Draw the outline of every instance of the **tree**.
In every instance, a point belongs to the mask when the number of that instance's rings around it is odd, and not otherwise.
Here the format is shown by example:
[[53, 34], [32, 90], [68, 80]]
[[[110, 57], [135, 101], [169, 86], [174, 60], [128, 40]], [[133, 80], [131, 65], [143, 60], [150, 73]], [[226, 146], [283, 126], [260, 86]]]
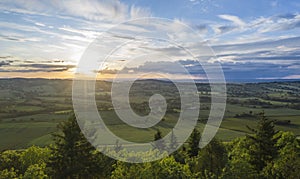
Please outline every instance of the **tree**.
[[13, 171], [18, 173], [21, 167], [20, 168], [21, 164], [20, 159], [21, 152], [14, 150], [9, 150], [2, 152], [0, 155], [0, 170], [9, 170], [9, 172], [12, 167], [13, 169]]
[[166, 147], [164, 140], [162, 140], [162, 134], [160, 130], [158, 129], [155, 135], [154, 136], [154, 148], [155, 148], [162, 152], [163, 151], [167, 148]]
[[188, 142], [189, 146], [188, 152], [190, 157], [192, 157], [197, 156], [200, 149], [199, 149], [200, 133], [196, 128], [195, 128], [192, 133], [190, 137]]
[[0, 170], [3, 174], [0, 174], [0, 178], [15, 178], [11, 176], [19, 176], [16, 178], [21, 178], [22, 176], [25, 178], [44, 178], [47, 176], [46, 172], [46, 162], [47, 162], [50, 155], [50, 152], [48, 148], [44, 148], [33, 146], [30, 147], [24, 150], [17, 150], [19, 151], [12, 150], [8, 150], [0, 154]]
[[23, 174], [29, 167], [33, 165], [40, 166], [46, 166], [46, 162], [49, 160], [50, 154], [50, 149], [46, 147], [44, 148], [39, 147], [35, 146], [31, 146], [25, 150], [20, 154], [20, 169]]
[[129, 164], [124, 162], [118, 161], [116, 165], [114, 165], [115, 168], [111, 176], [112, 179], [121, 179], [126, 178], [124, 179], [139, 178], [157, 178], [174, 179], [191, 178], [195, 178], [191, 172], [188, 165], [186, 164], [182, 164], [176, 161], [173, 156], [169, 156], [157, 161], [144, 163], [134, 164]]
[[240, 137], [242, 138], [237, 138], [227, 144], [228, 157], [228, 161], [224, 170], [221, 178], [227, 179], [236, 178], [246, 178], [244, 179], [250, 178], [250, 179], [254, 178], [258, 178], [258, 173], [253, 165], [250, 164], [250, 158], [251, 158], [250, 154], [249, 149], [252, 144], [252, 141], [245, 137]]
[[24, 174], [23, 178], [26, 179], [34, 179], [32, 178], [40, 179], [44, 179], [49, 178], [47, 174], [45, 173], [46, 169], [46, 164], [44, 163], [40, 164], [34, 164], [29, 166]]
[[254, 144], [250, 146], [250, 153], [251, 157], [250, 162], [255, 167], [257, 171], [261, 171], [265, 166], [277, 156], [278, 150], [276, 146], [275, 145], [278, 139], [278, 137], [273, 137], [279, 132], [274, 130], [274, 120], [269, 120], [264, 114], [262, 111], [261, 116], [261, 117], [257, 125], [256, 129], [251, 128], [247, 126], [249, 130], [250, 130], [254, 133], [251, 135], [247, 135], [247, 138], [251, 140]]
[[[58, 126], [60, 133], [54, 134], [55, 145], [51, 147], [52, 153], [50, 160], [48, 164], [51, 168], [52, 173], [54, 178], [86, 178], [101, 177], [103, 169], [101, 165], [101, 161], [102, 157], [100, 153], [96, 151], [94, 147], [88, 142], [82, 133], [76, 121], [75, 115], [74, 114], [69, 117], [69, 119]], [[110, 168], [107, 164], [105, 167]]]
[[215, 138], [213, 138], [210, 143], [200, 150], [197, 156], [192, 158], [190, 163], [191, 169], [194, 173], [199, 173], [200, 178], [205, 178], [209, 176], [213, 177], [218, 177], [221, 175], [222, 171], [225, 166], [227, 162], [227, 152], [225, 147], [224, 144]]
[[280, 131], [277, 135], [279, 138], [276, 144], [276, 145], [279, 149], [279, 154], [277, 158], [273, 161], [269, 163], [268, 164], [264, 169], [263, 173], [266, 178], [295, 178], [299, 177], [300, 167], [300, 142], [292, 132], [286, 132]]
[[15, 168], [10, 168], [12, 169], [7, 170], [9, 169], [5, 169], [1, 171], [0, 172], [0, 178], [3, 179], [1, 178], [6, 179], [15, 179], [20, 178], [20, 177], [14, 169]]

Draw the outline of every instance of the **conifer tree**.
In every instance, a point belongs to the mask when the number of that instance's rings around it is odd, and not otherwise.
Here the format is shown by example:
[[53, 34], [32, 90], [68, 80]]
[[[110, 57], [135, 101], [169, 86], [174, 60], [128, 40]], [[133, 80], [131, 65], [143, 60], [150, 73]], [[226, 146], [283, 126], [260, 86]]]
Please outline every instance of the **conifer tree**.
[[197, 156], [199, 151], [199, 146], [200, 136], [200, 132], [195, 128], [192, 133], [188, 142], [189, 143], [189, 147], [188, 152], [191, 158], [192, 157]]
[[55, 143], [51, 148], [52, 152], [48, 165], [51, 169], [53, 177], [56, 178], [86, 178], [99, 177], [101, 173], [101, 157], [99, 152], [96, 152], [95, 148], [88, 142], [82, 133], [76, 121], [75, 115], [73, 113], [68, 120], [58, 125], [61, 133], [53, 134]]
[[274, 120], [269, 120], [265, 115], [263, 111], [260, 115], [261, 115], [260, 119], [257, 125], [256, 129], [251, 128], [247, 126], [249, 130], [250, 130], [254, 133], [251, 135], [247, 135], [247, 136], [253, 143], [252, 147], [250, 149], [251, 161], [250, 161], [253, 166], [259, 171], [260, 171], [271, 161], [277, 156], [278, 150], [276, 146], [275, 145], [278, 139], [279, 138], [277, 138], [273, 136], [279, 132], [274, 129]]

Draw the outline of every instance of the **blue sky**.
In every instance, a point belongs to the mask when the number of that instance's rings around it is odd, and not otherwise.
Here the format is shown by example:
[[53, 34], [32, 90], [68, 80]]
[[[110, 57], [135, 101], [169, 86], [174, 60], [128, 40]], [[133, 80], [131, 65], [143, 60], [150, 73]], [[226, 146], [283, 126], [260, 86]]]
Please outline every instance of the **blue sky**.
[[[217, 57], [209, 61], [213, 63], [221, 63], [227, 80], [236, 79], [300, 79], [300, 2], [296, 0], [284, 1], [253, 0], [249, 1], [229, 0], [224, 1], [210, 0], [178, 0], [170, 1], [152, 0], [105, 1], [91, 0], [85, 1], [73, 0], [59, 1], [55, 0], [51, 1], [42, 0], [22, 1], [1, 0], [0, 5], [0, 77], [37, 77], [58, 78], [71, 77], [79, 60], [87, 46], [103, 32], [121, 22], [142, 17], [158, 17], [171, 19], [188, 25], [195, 29], [199, 34], [213, 49]], [[167, 67], [171, 64], [159, 63], [147, 67], [148, 71], [156, 66], [161, 72], [163, 64]], [[191, 70], [194, 62], [190, 60], [188, 66], [192, 73], [196, 74], [197, 70]], [[169, 48], [164, 48], [164, 54], [170, 54]], [[183, 57], [176, 60], [189, 60]], [[147, 62], [142, 67], [146, 69]]]

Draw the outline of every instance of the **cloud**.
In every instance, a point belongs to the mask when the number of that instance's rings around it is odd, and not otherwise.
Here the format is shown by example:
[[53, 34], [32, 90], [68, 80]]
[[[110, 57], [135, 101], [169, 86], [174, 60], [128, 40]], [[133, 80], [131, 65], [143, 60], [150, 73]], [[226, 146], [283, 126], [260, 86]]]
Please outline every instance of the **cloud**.
[[239, 17], [231, 15], [224, 14], [222, 15], [217, 16], [225, 20], [227, 20], [232, 22], [236, 25], [241, 26], [245, 26], [246, 24], [246, 23], [242, 21]]
[[[17, 1], [2, 0], [0, 4], [0, 10], [13, 14], [13, 18], [19, 18], [26, 21], [21, 21], [13, 19], [9, 22], [4, 19], [0, 24], [1, 28], [0, 39], [6, 50], [2, 55], [23, 55], [21, 61], [10, 62], [1, 57], [0, 65], [2, 70], [24, 72], [35, 71], [39, 72], [68, 71], [75, 67], [65, 62], [50, 62], [56, 58], [78, 60], [87, 45], [99, 35], [112, 26], [124, 20], [152, 16], [151, 11], [147, 8], [134, 5], [130, 6], [120, 1], [112, 1], [106, 0], [98, 1], [94, 0], [80, 1], [75, 0], [57, 1], [36, 0], [28, 1], [23, 0]], [[208, 21], [201, 21], [201, 25], [192, 25], [205, 39], [211, 42], [212, 48], [216, 53], [217, 58], [207, 58], [211, 64], [221, 63], [228, 76], [247, 77], [245, 72], [252, 72], [251, 76], [260, 78], [264, 76], [259, 70], [264, 71], [271, 76], [280, 72], [284, 76], [295, 75], [295, 71], [299, 69], [300, 39], [297, 35], [297, 31], [300, 26], [300, 15], [296, 13], [274, 15], [267, 17], [260, 17], [253, 20], [246, 20], [234, 15], [222, 14], [217, 17], [222, 19], [216, 22]], [[187, 68], [190, 73], [196, 75], [202, 74], [201, 66], [193, 61], [181, 60], [191, 58], [182, 50], [174, 46], [149, 43], [147, 44], [132, 44], [125, 50], [114, 56], [114, 60], [123, 60], [138, 53], [152, 52], [164, 56], [170, 57], [173, 61], [164, 62], [160, 61], [148, 62], [138, 66], [124, 69], [128, 71], [135, 71], [140, 72], [149, 71], [180, 74], [174, 62], [179, 63]], [[122, 29], [118, 29], [120, 33], [112, 33], [112, 37], [127, 40], [137, 40], [136, 36], [141, 36], [153, 29], [141, 23], [129, 23]], [[182, 32], [177, 22], [166, 27], [172, 32], [166, 39], [171, 41], [180, 39], [187, 44], [179, 44], [188, 49], [194, 49], [202, 43], [192, 44], [190, 33]], [[104, 69], [100, 73], [113, 74], [117, 72], [112, 69]], [[34, 55], [48, 61], [35, 60]], [[129, 31], [138, 33], [125, 34]], [[24, 60], [26, 56], [30, 60]], [[174, 20], [178, 22], [183, 20]]]
[[149, 9], [138, 7], [137, 7], [134, 5], [133, 4], [130, 8], [130, 18], [133, 19], [144, 17], [151, 17], [151, 13]]
[[80, 35], [88, 39], [93, 39], [99, 36], [101, 33], [96, 31], [88, 30], [77, 29], [69, 27], [59, 27], [58, 29], [65, 31], [72, 34]]
[[71, 68], [75, 68], [75, 65], [61, 64], [53, 64], [39, 63], [36, 63], [32, 64], [21, 64], [17, 66], [20, 67], [34, 68], [41, 69], [62, 69], [67, 70]]
[[217, 34], [221, 34], [233, 31], [234, 29], [238, 29], [237, 28], [236, 26], [227, 26], [225, 25], [223, 26], [224, 25], [220, 26], [213, 27], [215, 33]]
[[[237, 43], [218, 45], [213, 45], [212, 47], [214, 51], [218, 54], [222, 54], [230, 52], [237, 52], [241, 53], [242, 52], [246, 53], [258, 51], [267, 50], [272, 50], [276, 49], [276, 51], [280, 51], [279, 47], [285, 46], [285, 48], [292, 48], [289, 50], [293, 51], [296, 50], [292, 47], [298, 47], [300, 42], [300, 36], [296, 36], [296, 37], [285, 38], [272, 40], [266, 40], [258, 41], [247, 43]], [[280, 49], [285, 51], [287, 51], [284, 49]]]
[[10, 65], [10, 63], [6, 61], [1, 61], [0, 63], [0, 67]]
[[54, 2], [52, 3], [54, 7], [56, 7], [60, 8], [61, 13], [65, 15], [69, 15], [73, 16], [82, 17], [89, 20], [94, 20], [98, 21], [100, 20], [104, 20], [107, 18], [109, 18], [113, 20], [118, 19], [123, 20], [126, 18], [127, 10], [128, 7], [124, 4], [118, 1], [111, 1], [107, 0], [101, 2], [93, 0], [82, 1], [76, 0], [74, 1], [69, 0], [65, 1], [60, 1]]
[[238, 63], [232, 64], [230, 63], [222, 64], [223, 69], [226, 79], [232, 80], [237, 79], [260, 79], [274, 77], [278, 79], [282, 78], [283, 77], [291, 75], [295, 73], [295, 71], [292, 71], [286, 68], [286, 66], [278, 64], [266, 63], [261, 62], [257, 63], [253, 62], [248, 62], [246, 63]]
[[68, 71], [76, 67], [75, 65], [66, 63], [62, 60], [56, 60], [42, 61], [38, 62], [35, 60], [18, 60], [13, 58], [15, 57], [10, 57], [13, 59], [12, 60], [0, 62], [0, 72], [21, 72], [25, 73], [38, 72], [61, 72]]
[[[217, 57], [213, 58], [207, 58], [208, 62], [212, 65], [219, 63], [223, 66], [223, 69], [227, 78], [231, 79], [238, 78], [242, 79], [251, 78], [261, 78], [273, 76], [280, 77], [291, 75], [295, 73], [299, 64], [300, 50], [300, 36], [284, 37], [279, 36], [275, 38], [262, 38], [257, 37], [251, 41], [245, 40], [245, 41], [238, 39], [234, 41], [219, 41], [218, 43], [222, 42], [225, 44], [214, 44], [210, 47], [216, 52]], [[182, 51], [174, 46], [169, 45], [153, 44], [149, 43], [149, 44], [137, 46], [142, 49], [159, 54], [161, 57], [165, 56], [169, 57], [174, 61], [155, 61], [155, 59], [151, 62], [145, 62], [144, 64], [134, 68], [124, 68], [122, 73], [143, 73], [150, 72], [174, 74], [182, 74], [176, 66], [174, 62], [180, 62], [189, 72], [191, 74], [195, 76], [200, 75], [205, 75], [199, 63], [197, 64], [191, 60], [181, 60], [190, 58]], [[199, 46], [200, 42], [196, 44], [187, 44], [186, 49], [191, 49], [195, 46]], [[233, 27], [239, 29], [238, 25]], [[129, 40], [133, 38], [125, 38]], [[128, 53], [133, 50], [131, 48]]]
[[37, 42], [41, 41], [41, 38], [33, 37], [27, 37], [12, 35], [1, 35], [0, 33], [0, 39], [2, 40], [9, 41], [24, 42]]
[[0, 59], [7, 59], [12, 58], [12, 56], [0, 56]]
[[[234, 58], [243, 58], [238, 56], [226, 56], [216, 61], [210, 61], [210, 68], [214, 67], [215, 63], [221, 63], [223, 71], [227, 80], [235, 80], [242, 79], [246, 80], [253, 79], [262, 79], [274, 77], [278, 79], [285, 79], [287, 77], [291, 78], [295, 78], [300, 77], [294, 74], [297, 74], [300, 64], [298, 61], [293, 61], [286, 63], [274, 63], [263, 60], [259, 61], [242, 60], [242, 59], [237, 60]], [[166, 61], [148, 61], [141, 65], [137, 67], [124, 67], [122, 70], [110, 69], [107, 68], [102, 71], [100, 71], [102, 75], [109, 74], [114, 74], [119, 73], [126, 76], [128, 74], [146, 74], [150, 73], [157, 74], [164, 74], [173, 75], [174, 79], [179, 76], [184, 77], [191, 77], [195, 79], [199, 78], [205, 79], [206, 75], [201, 65], [198, 61], [194, 60], [186, 59], [188, 60]], [[179, 68], [179, 66], [183, 67], [187, 70], [182, 72], [182, 68]]]
[[148, 61], [136, 68], [125, 68], [121, 71], [129, 72], [132, 71], [136, 73], [141, 73], [153, 72], [168, 73], [173, 74], [180, 73], [181, 70], [179, 69], [177, 65], [174, 64], [178, 62], [174, 62], [160, 61], [156, 62]]
[[[37, 0], [33, 0], [29, 1], [23, 0], [15, 1], [3, 0], [0, 4], [1, 9], [7, 11], [33, 15], [51, 16], [62, 17], [80, 17], [87, 20], [96, 21], [119, 21], [125, 20], [130, 18], [143, 17], [150, 15], [149, 10], [145, 8], [134, 6], [130, 7], [127, 5], [117, 0], [103, 0], [99, 1], [95, 0], [88, 0], [84, 1], [76, 0], [69, 0], [61, 1], [53, 0], [55, 1]], [[40, 23], [36, 25], [41, 25]]]
[[106, 68], [98, 71], [96, 71], [96, 73], [105, 74], [117, 74], [118, 72], [118, 70], [113, 70]]
[[[86, 0], [88, 1], [70, 0], [60, 1], [56, 0], [52, 1], [40, 0], [24, 1], [26, 0], [12, 1], [4, 0], [0, 2], [0, 10], [5, 13], [3, 19], [0, 23], [0, 42], [6, 49], [5, 54], [33, 58], [37, 57], [46, 59], [59, 58], [71, 59], [73, 61], [78, 61], [84, 50], [88, 45], [102, 33], [113, 26], [121, 22], [136, 18], [151, 16], [150, 9], [134, 5], [131, 6], [117, 0]], [[137, 24], [124, 30], [135, 28], [141, 30], [146, 30]], [[10, 19], [5, 17], [10, 15]]]
[[[97, 72], [104, 74], [114, 74], [119, 73], [124, 74], [128, 74], [135, 73], [133, 74], [148, 73], [152, 73], [169, 74], [173, 74], [182, 75], [187, 74], [199, 76], [204, 74], [204, 72], [199, 62], [194, 60], [188, 60], [165, 61], [146, 61], [142, 64], [136, 67], [128, 67], [126, 66], [121, 69], [117, 70], [118, 69], [112, 69], [106, 68]], [[186, 71], [182, 69], [185, 67]]]
[[248, 40], [254, 40], [253, 36], [259, 38], [255, 40], [259, 40], [262, 38], [276, 38], [280, 37], [270, 33], [278, 33], [283, 32], [290, 33], [287, 31], [292, 31], [300, 27], [300, 15], [297, 13], [286, 13], [284, 14], [279, 14], [271, 16], [265, 17], [259, 17], [249, 21], [245, 21], [236, 16], [224, 14], [218, 15], [219, 18], [232, 22], [231, 24], [226, 24], [222, 22], [212, 22], [207, 26], [215, 32], [211, 37], [216, 38], [223, 40], [228, 35], [232, 35], [230, 41], [236, 40], [239, 41], [243, 40], [247, 41]]
[[283, 31], [292, 30], [300, 27], [300, 15], [298, 14], [282, 14], [278, 15], [269, 17], [262, 17], [250, 22], [250, 27], [253, 28], [257, 29], [259, 33], [265, 33], [277, 31]]
[[208, 25], [206, 24], [198, 24], [200, 25], [195, 25], [194, 27], [198, 33], [199, 32], [201, 34], [206, 34], [208, 31]]
[[35, 25], [43, 27], [47, 26], [46, 25], [42, 23], [36, 22]]
[[300, 74], [296, 74], [298, 75], [291, 75], [280, 78], [282, 79], [300, 79]]
[[281, 14], [274, 17], [276, 17], [280, 19], [284, 18], [285, 19], [293, 19], [298, 15], [290, 13], [285, 13], [287, 14]]
[[14, 29], [23, 31], [28, 32], [36, 32], [41, 30], [37, 27], [30, 25], [26, 25], [18, 23], [10, 22], [1, 21], [0, 23], [0, 27], [8, 29]]

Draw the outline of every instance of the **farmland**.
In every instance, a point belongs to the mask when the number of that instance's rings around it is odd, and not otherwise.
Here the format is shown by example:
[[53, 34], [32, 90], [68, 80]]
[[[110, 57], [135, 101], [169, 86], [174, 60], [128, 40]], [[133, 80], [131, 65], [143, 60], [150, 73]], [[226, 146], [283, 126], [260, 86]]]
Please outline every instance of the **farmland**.
[[[0, 79], [0, 150], [24, 148], [33, 145], [43, 146], [52, 143], [51, 134], [57, 131], [57, 124], [67, 119], [72, 110], [72, 80], [25, 79]], [[218, 138], [224, 141], [228, 141], [244, 135], [249, 132], [246, 126], [254, 126], [258, 118], [259, 113], [263, 111], [268, 118], [276, 120], [276, 128], [285, 131], [291, 131], [298, 136], [300, 135], [300, 82], [270, 82], [266, 83], [233, 83], [227, 84], [227, 94], [228, 96], [226, 110], [222, 124], [217, 134]], [[96, 101], [99, 113], [111, 131], [127, 140], [140, 142], [153, 140], [153, 136], [159, 128], [164, 135], [168, 133], [176, 123], [180, 112], [180, 100], [178, 92], [173, 83], [154, 80], [142, 80], [134, 83], [129, 94], [131, 106], [136, 113], [140, 115], [147, 115], [150, 110], [148, 103], [149, 98], [156, 92], [161, 92], [166, 99], [168, 105], [166, 114], [160, 123], [148, 129], [138, 129], [127, 125], [119, 119], [113, 109], [110, 94], [111, 82], [98, 81], [96, 85]], [[197, 128], [201, 130], [204, 126], [210, 110], [210, 88], [208, 84], [202, 83], [197, 84], [201, 104]]]

